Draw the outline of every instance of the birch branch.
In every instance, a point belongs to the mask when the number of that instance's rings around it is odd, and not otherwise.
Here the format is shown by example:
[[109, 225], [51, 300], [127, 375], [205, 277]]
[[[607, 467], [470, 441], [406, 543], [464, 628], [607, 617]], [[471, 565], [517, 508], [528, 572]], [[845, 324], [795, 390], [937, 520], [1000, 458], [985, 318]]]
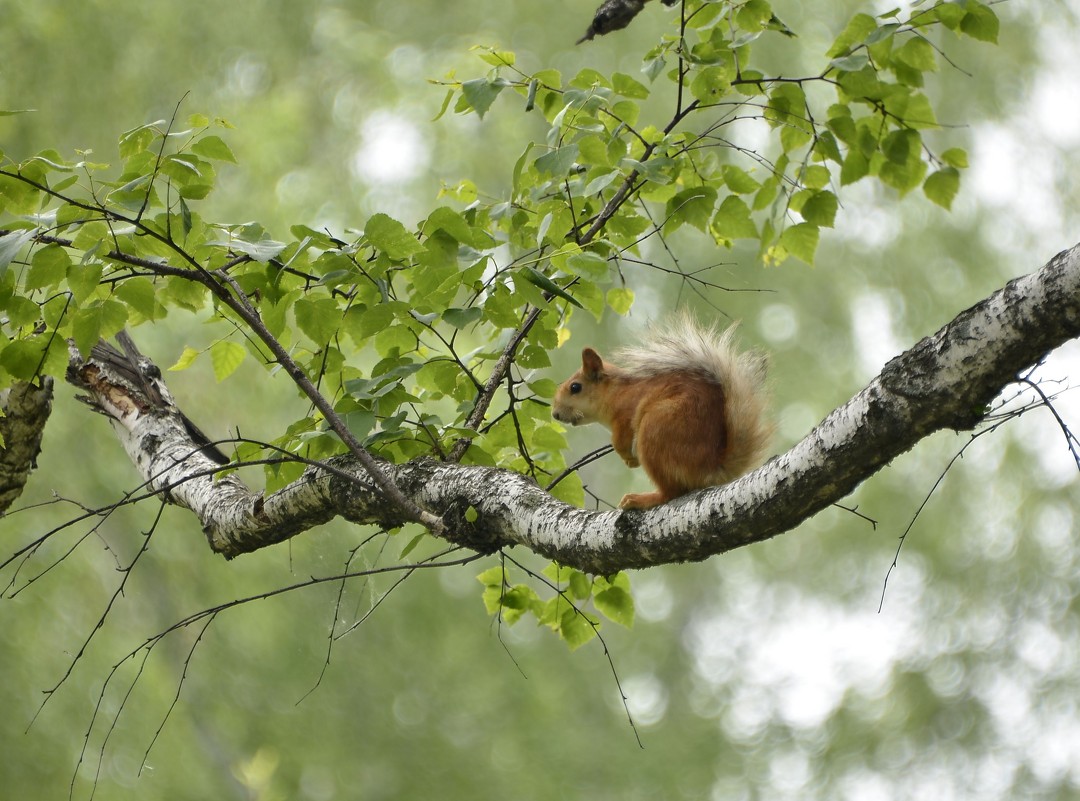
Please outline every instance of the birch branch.
[[[524, 476], [505, 470], [420, 460], [401, 465], [380, 463], [386, 474], [414, 504], [436, 511], [444, 521], [443, 539], [484, 553], [517, 544], [570, 566], [602, 574], [672, 562], [699, 560], [785, 532], [847, 495], [863, 481], [931, 433], [944, 429], [969, 430], [983, 420], [990, 402], [1023, 371], [1058, 346], [1080, 335], [1080, 245], [1055, 257], [1039, 271], [1014, 280], [890, 362], [868, 386], [835, 411], [789, 451], [731, 485], [696, 492], [670, 504], [645, 511], [588, 512], [557, 501]], [[84, 361], [74, 354], [69, 379], [90, 393], [92, 402], [111, 417], [126, 451], [152, 486], [197, 515], [213, 549], [229, 558], [271, 545], [338, 516], [359, 524], [400, 525], [400, 513], [383, 499], [360, 464], [349, 455], [310, 467], [296, 483], [266, 498], [249, 490], [232, 474], [214, 482], [210, 477], [218, 467], [198, 451], [164, 387], [165, 407], [155, 409], [138, 396], [138, 386], [115, 381], [94, 358]]]

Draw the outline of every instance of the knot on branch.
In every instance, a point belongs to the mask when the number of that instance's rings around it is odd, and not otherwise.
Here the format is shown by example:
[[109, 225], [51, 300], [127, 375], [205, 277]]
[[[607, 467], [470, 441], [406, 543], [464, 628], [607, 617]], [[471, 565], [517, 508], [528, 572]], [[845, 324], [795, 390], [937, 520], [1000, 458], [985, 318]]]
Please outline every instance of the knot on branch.
[[[490, 516], [479, 515], [479, 511], [464, 499], [455, 499], [443, 510], [442, 517], [445, 528], [445, 537], [453, 542], [483, 555], [488, 555], [496, 552], [506, 544], [498, 526], [490, 525]], [[489, 520], [489, 524], [485, 524], [485, 519]]]
[[102, 339], [92, 347], [89, 359], [84, 359], [74, 343], [69, 342], [70, 359], [66, 377], [69, 383], [91, 393], [77, 398], [96, 410], [118, 419], [149, 414], [174, 415], [180, 421], [191, 440], [205, 456], [221, 466], [231, 461], [176, 405], [163, 380], [158, 366], [141, 354], [125, 330], [115, 336], [123, 351], [119, 350]]

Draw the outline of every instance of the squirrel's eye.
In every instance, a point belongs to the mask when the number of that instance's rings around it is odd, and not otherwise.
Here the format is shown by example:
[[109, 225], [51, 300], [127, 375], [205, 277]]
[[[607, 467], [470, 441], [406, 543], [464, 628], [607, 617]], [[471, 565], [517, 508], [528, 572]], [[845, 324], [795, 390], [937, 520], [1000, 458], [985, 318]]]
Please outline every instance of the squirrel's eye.
[[582, 384], [579, 382], [574, 382], [570, 384], [570, 390], [571, 394], [579, 394], [582, 390]]

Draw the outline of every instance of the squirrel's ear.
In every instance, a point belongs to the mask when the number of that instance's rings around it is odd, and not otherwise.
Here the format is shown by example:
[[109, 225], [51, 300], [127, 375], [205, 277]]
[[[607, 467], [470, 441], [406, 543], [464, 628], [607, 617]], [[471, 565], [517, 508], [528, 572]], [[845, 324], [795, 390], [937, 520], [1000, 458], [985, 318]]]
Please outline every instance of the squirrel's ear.
[[603, 361], [599, 354], [594, 350], [590, 348], [585, 348], [582, 352], [582, 371], [588, 376], [597, 376], [603, 372]]

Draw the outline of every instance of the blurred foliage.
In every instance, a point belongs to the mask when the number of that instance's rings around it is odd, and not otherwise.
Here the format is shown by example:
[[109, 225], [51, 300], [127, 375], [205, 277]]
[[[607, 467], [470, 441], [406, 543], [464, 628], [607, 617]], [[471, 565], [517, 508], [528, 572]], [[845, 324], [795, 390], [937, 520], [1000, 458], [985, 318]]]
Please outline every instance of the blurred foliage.
[[[74, 789], [83, 798], [99, 769], [98, 797], [395, 798], [419, 795], [631, 798], [1066, 797], [1080, 788], [1075, 733], [1078, 648], [1075, 475], [1052, 419], [1036, 413], [975, 444], [932, 499], [904, 544], [880, 615], [875, 614], [897, 538], [963, 438], [940, 435], [895, 463], [851, 500], [878, 525], [837, 509], [788, 536], [702, 565], [665, 568], [631, 576], [637, 607], [634, 630], [604, 629], [605, 641], [645, 749], [638, 749], [609, 666], [596, 642], [571, 655], [527, 625], [487, 619], [472, 567], [310, 589], [221, 613], [187, 662], [199, 629], [181, 630], [145, 660], [126, 660], [102, 697], [110, 667], [148, 638], [197, 610], [345, 568], [394, 562], [410, 540], [399, 535], [352, 553], [368, 533], [333, 525], [279, 548], [224, 565], [205, 548], [189, 516], [167, 508], [124, 592], [69, 681], [34, 715], [91, 632], [155, 518], [150, 507], [124, 508], [49, 545], [39, 564], [60, 558], [79, 536], [89, 540], [67, 561], [0, 604], [0, 623], [7, 633], [0, 780], [13, 796], [62, 796], [86, 742]], [[525, 141], [544, 141], [555, 113], [521, 114], [531, 81], [517, 75], [494, 97], [491, 72], [478, 84], [477, 54], [511, 53], [526, 77], [555, 64], [562, 75], [623, 73], [623, 89], [651, 85], [640, 63], [678, 13], [651, 3], [627, 31], [573, 48], [593, 9], [590, 3], [439, 4], [423, 2], [255, 3], [211, 9], [46, 1], [4, 5], [3, 105], [37, 112], [0, 118], [0, 149], [19, 162], [46, 146], [96, 162], [113, 162], [115, 134], [170, 115], [177, 102], [221, 116], [236, 128], [207, 130], [239, 160], [216, 159], [216, 191], [198, 206], [204, 220], [262, 222], [233, 239], [256, 247], [302, 222], [307, 237], [365, 228], [369, 246], [394, 259], [407, 231], [441, 202], [434, 195], [468, 177], [485, 203], [503, 203]], [[718, 253], [688, 224], [642, 255], [674, 272], [636, 269], [628, 282], [638, 299], [631, 318], [574, 316], [569, 348], [550, 350], [553, 379], [572, 366], [578, 344], [610, 345], [641, 321], [688, 300], [734, 318], [771, 350], [783, 447], [865, 383], [890, 356], [1004, 282], [1068, 245], [1078, 187], [1058, 180], [1050, 207], [1019, 212], [987, 188], [1009, 129], [1045, 112], [1024, 101], [1052, 88], [1057, 52], [1047, 26], [1069, 21], [1060, 7], [1001, 5], [1000, 47], [979, 50], [951, 37], [936, 64], [924, 90], [945, 128], [926, 133], [935, 154], [969, 149], [976, 191], [950, 196], [953, 214], [865, 181], [844, 192], [833, 232], [821, 235], [813, 271], [792, 261], [762, 272], [757, 244]], [[242, 419], [244, 433], [271, 439], [306, 410], [284, 382], [274, 382], [183, 311], [168, 324], [138, 329], [140, 346], [162, 364], [184, 361], [184, 346], [213, 355], [169, 377], [183, 407], [219, 435]], [[109, 432], [62, 392], [27, 503], [71, 500], [5, 517], [0, 534], [12, 550], [87, 505], [111, 503], [134, 478]], [[754, 56], [773, 74], [811, 74], [861, 3], [819, 9], [775, 2], [776, 15], [800, 35], [797, 44], [754, 41]], [[1023, 141], [1016, 170], [1027, 177], [1066, 157], [1063, 141]], [[600, 498], [618, 497], [628, 476], [609, 460], [585, 469], [585, 484]], [[320, 682], [329, 636], [360, 620], [390, 590], [394, 594], [335, 648]], [[555, 177], [561, 140], [546, 172], [539, 151], [518, 175], [534, 181]], [[670, 116], [670, 102], [641, 97], [641, 115]], [[317, 341], [319, 315], [299, 315], [299, 334]], [[449, 84], [455, 105], [485, 114], [438, 114]], [[574, 432], [572, 452], [586, 453], [591, 432]], [[679, 276], [708, 267], [709, 287]], [[494, 562], [483, 583], [498, 588], [502, 571]], [[154, 741], [183, 678], [180, 701]], [[377, 395], [380, 385], [352, 385], [353, 393]], [[1018, 227], [1009, 214], [1036, 218]]]

